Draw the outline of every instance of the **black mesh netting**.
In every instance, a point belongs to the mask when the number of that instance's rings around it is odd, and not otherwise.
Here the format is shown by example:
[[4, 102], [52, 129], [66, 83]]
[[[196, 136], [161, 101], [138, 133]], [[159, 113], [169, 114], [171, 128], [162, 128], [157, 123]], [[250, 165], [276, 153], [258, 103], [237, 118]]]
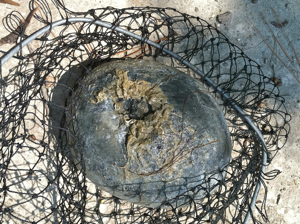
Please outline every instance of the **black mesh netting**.
[[[264, 186], [264, 180], [273, 179], [279, 172], [275, 170], [262, 173], [264, 150], [257, 134], [233, 108], [232, 104], [238, 105], [260, 130], [267, 145], [267, 165], [271, 162], [276, 153], [283, 147], [288, 137], [290, 116], [287, 112], [278, 88], [274, 82], [263, 74], [258, 64], [246, 56], [241, 49], [233, 44], [218, 30], [200, 18], [181, 13], [171, 8], [129, 8], [125, 9], [105, 8], [79, 13], [70, 11], [58, 0], [52, 2], [55, 6], [51, 11], [47, 1], [40, 0], [30, 2], [30, 9], [38, 7], [31, 22], [51, 26], [53, 15], [60, 15], [62, 19], [77, 17], [85, 17], [103, 21], [141, 36], [142, 41], [118, 31], [91, 23], [67, 21], [30, 41], [29, 46], [23, 47], [22, 41], [28, 37], [24, 25], [18, 26], [22, 20], [16, 11], [11, 14], [3, 21], [6, 28], [19, 37], [17, 45], [22, 49], [5, 63], [1, 57], [1, 116], [0, 193], [0, 207], [1, 223], [243, 223], [248, 212], [253, 223], [260, 223], [255, 217], [260, 216], [266, 221], [265, 205], [266, 187], [262, 188], [254, 210], [250, 209], [251, 202], [255, 194], [255, 189], [259, 182]], [[229, 96], [230, 100], [223, 98], [212, 88], [208, 89], [216, 98], [223, 109], [230, 131], [233, 149], [231, 162], [221, 170], [215, 171], [226, 173], [225, 177], [212, 186], [208, 180], [204, 183], [178, 196], [174, 201], [187, 198], [184, 206], [176, 206], [176, 202], [171, 204], [165, 203], [157, 208], [148, 208], [121, 200], [101, 190], [89, 181], [85, 176], [84, 166], [78, 167], [69, 158], [69, 148], [66, 140], [71, 124], [66, 122], [65, 117], [74, 118], [66, 106], [66, 99], [72, 100], [72, 94], [85, 75], [89, 73], [96, 63], [117, 59], [153, 60], [176, 68], [198, 79], [201, 77], [181, 62], [186, 60], [200, 70]], [[194, 200], [190, 194], [200, 190], [207, 192], [204, 200]], [[182, 57], [179, 62], [161, 49], [167, 49]], [[150, 40], [160, 45], [160, 49], [150, 46], [145, 40]]]

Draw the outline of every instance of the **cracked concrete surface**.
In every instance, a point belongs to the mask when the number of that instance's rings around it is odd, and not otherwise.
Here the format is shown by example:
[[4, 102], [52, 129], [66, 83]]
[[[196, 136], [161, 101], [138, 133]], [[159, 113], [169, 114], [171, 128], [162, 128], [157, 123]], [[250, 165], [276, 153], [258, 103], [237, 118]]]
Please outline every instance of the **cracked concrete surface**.
[[[300, 0], [277, 0], [269, 1], [259, 0], [254, 4], [255, 1], [245, 0], [157, 0], [150, 1], [132, 0], [65, 0], [66, 6], [72, 10], [77, 11], [86, 11], [92, 8], [99, 8], [109, 6], [119, 8], [135, 6], [171, 7], [185, 13], [203, 18], [213, 25], [217, 26], [219, 30], [227, 36], [231, 41], [242, 49], [251, 58], [261, 64], [264, 74], [270, 77], [275, 76], [282, 79], [282, 86], [280, 87], [281, 95], [285, 96], [286, 104], [288, 111], [292, 116], [291, 129], [288, 141], [284, 148], [279, 152], [267, 170], [279, 169], [281, 173], [275, 180], [267, 182], [268, 192], [267, 207], [267, 211], [270, 223], [287, 224], [295, 224], [299, 222], [300, 218], [300, 171], [298, 167], [300, 163], [300, 140], [298, 128], [300, 120], [299, 109], [300, 111], [300, 85], [293, 76], [274, 55], [255, 29], [252, 24], [253, 23], [266, 39], [274, 50], [288, 67], [300, 78], [299, 67], [292, 49], [291, 42], [295, 48], [296, 52], [300, 52], [300, 31], [299, 27], [300, 15]], [[22, 6], [13, 6], [5, 4], [0, 4], [0, 19], [14, 10], [18, 11], [25, 17], [29, 13], [28, 4], [29, 0], [14, 0]], [[294, 65], [289, 61], [275, 41], [270, 30], [263, 20], [261, 13], [264, 15], [271, 28], [286, 51], [293, 61]], [[285, 30], [290, 39], [290, 44], [282, 28], [277, 28], [270, 22], [277, 22], [276, 16], [272, 12], [273, 7], [282, 22], [286, 21]], [[230, 23], [226, 24], [219, 23], [216, 19], [217, 15], [227, 12], [231, 12], [232, 17]], [[0, 28], [1, 38], [8, 33], [1, 24]], [[6, 51], [12, 47], [9, 45], [2, 45], [0, 49]], [[28, 33], [32, 32], [37, 27], [30, 27]]]

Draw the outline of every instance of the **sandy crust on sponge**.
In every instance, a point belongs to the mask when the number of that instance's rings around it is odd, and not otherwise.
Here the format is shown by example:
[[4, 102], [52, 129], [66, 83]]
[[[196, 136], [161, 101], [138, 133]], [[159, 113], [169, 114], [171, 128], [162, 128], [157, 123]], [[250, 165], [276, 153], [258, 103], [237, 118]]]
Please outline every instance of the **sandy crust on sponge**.
[[[144, 80], [140, 80], [130, 81], [127, 75], [128, 71], [124, 71], [119, 69], [115, 69], [115, 73], [118, 78], [114, 80], [106, 87], [105, 87], [100, 91], [95, 91], [94, 94], [95, 99], [90, 98], [91, 103], [96, 104], [106, 100], [112, 100], [115, 114], [119, 117], [120, 125], [126, 125], [128, 128], [128, 136], [126, 144], [127, 150], [127, 156], [128, 160], [125, 166], [121, 167], [126, 171], [130, 171], [130, 164], [134, 163], [142, 166], [148, 164], [139, 154], [147, 152], [148, 151], [146, 146], [151, 144], [151, 137], [154, 135], [165, 135], [166, 130], [172, 130], [173, 133], [179, 134], [172, 125], [172, 122], [169, 116], [173, 108], [173, 105], [167, 102], [167, 98], [159, 86], [148, 82]], [[148, 113], [148, 104], [150, 105], [153, 111], [142, 119], [131, 119], [128, 111], [124, 109], [124, 101], [130, 99], [140, 100], [141, 101], [139, 109], [141, 113]], [[170, 163], [169, 159], [162, 160], [158, 159], [156, 162], [159, 167], [166, 167], [168, 163]], [[174, 135], [174, 146], [166, 151], [173, 150], [180, 141], [180, 139]]]

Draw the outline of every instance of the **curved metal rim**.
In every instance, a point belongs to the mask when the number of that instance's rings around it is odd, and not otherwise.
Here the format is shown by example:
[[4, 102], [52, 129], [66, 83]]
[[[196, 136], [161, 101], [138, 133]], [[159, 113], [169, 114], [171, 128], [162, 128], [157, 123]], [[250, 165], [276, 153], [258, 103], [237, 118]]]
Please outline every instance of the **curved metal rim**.
[[251, 214], [255, 205], [257, 198], [261, 185], [262, 180], [262, 176], [265, 170], [267, 161], [267, 149], [265, 141], [259, 129], [255, 125], [252, 120], [248, 117], [241, 108], [234, 103], [231, 99], [217, 84], [207, 77], [205, 77], [205, 74], [196, 67], [175, 53], [169, 50], [164, 48], [160, 45], [156, 43], [144, 38], [141, 36], [121, 28], [117, 26], [114, 26], [106, 22], [99, 20], [95, 20], [90, 18], [78, 17], [74, 17], [76, 18], [71, 18], [59, 20], [53, 23], [42, 28], [34, 33], [14, 47], [3, 56], [0, 59], [0, 66], [4, 65], [9, 59], [21, 49], [29, 43], [48, 31], [54, 27], [67, 24], [71, 22], [79, 22], [92, 23], [106, 28], [111, 29], [129, 36], [144, 42], [152, 46], [161, 50], [165, 53], [178, 60], [184, 64], [199, 75], [209, 86], [214, 88], [224, 99], [228, 100], [230, 104], [238, 113], [243, 120], [257, 133], [258, 137], [261, 141], [263, 150], [262, 167], [260, 171], [260, 177], [256, 186], [249, 209], [245, 218], [243, 224], [247, 224], [249, 222]]

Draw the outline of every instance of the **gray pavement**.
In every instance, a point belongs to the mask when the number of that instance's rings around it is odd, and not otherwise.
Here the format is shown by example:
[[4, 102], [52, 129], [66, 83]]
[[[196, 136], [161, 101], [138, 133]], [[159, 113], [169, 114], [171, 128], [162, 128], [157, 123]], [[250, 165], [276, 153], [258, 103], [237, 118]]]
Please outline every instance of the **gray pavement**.
[[[150, 1], [134, 0], [65, 0], [66, 5], [71, 9], [75, 11], [86, 11], [91, 8], [97, 8], [111, 6], [119, 8], [133, 6], [173, 7], [180, 11], [202, 18], [214, 25], [223, 33], [235, 44], [239, 46], [249, 57], [261, 64], [265, 75], [270, 77], [274, 76], [282, 79], [282, 86], [280, 86], [281, 94], [285, 96], [288, 112], [292, 115], [291, 130], [287, 144], [277, 155], [267, 170], [277, 169], [282, 172], [274, 181], [267, 182], [268, 192], [267, 207], [270, 223], [287, 224], [294, 224], [299, 223], [300, 217], [300, 170], [298, 166], [300, 163], [300, 131], [298, 130], [300, 119], [299, 111], [300, 107], [300, 84], [291, 73], [274, 54], [275, 52], [293, 73], [300, 79], [300, 67], [297, 62], [296, 57], [291, 47], [291, 43], [296, 51], [300, 53], [300, 31], [299, 27], [300, 17], [300, 0], [274, 0], [270, 1], [262, 0], [181, 0], [154, 0]], [[17, 9], [25, 18], [29, 11], [28, 6], [28, 0], [14, 0], [22, 5], [19, 7], [5, 4], [1, 4], [0, 19], [12, 11]], [[271, 33], [270, 28], [272, 30], [293, 62], [292, 64], [280, 48]], [[217, 16], [227, 12], [231, 12], [231, 18], [226, 18], [224, 23], [216, 18]], [[285, 33], [278, 23], [276, 18], [271, 9], [273, 8], [284, 25]], [[253, 25], [258, 29], [268, 42], [274, 51], [272, 52], [256, 30]], [[8, 33], [1, 24], [0, 29], [1, 37]], [[0, 47], [1, 50], [7, 50], [12, 46], [4, 45]], [[261, 13], [263, 14], [270, 27], [265, 23]], [[32, 27], [28, 31], [34, 30], [36, 28]]]

